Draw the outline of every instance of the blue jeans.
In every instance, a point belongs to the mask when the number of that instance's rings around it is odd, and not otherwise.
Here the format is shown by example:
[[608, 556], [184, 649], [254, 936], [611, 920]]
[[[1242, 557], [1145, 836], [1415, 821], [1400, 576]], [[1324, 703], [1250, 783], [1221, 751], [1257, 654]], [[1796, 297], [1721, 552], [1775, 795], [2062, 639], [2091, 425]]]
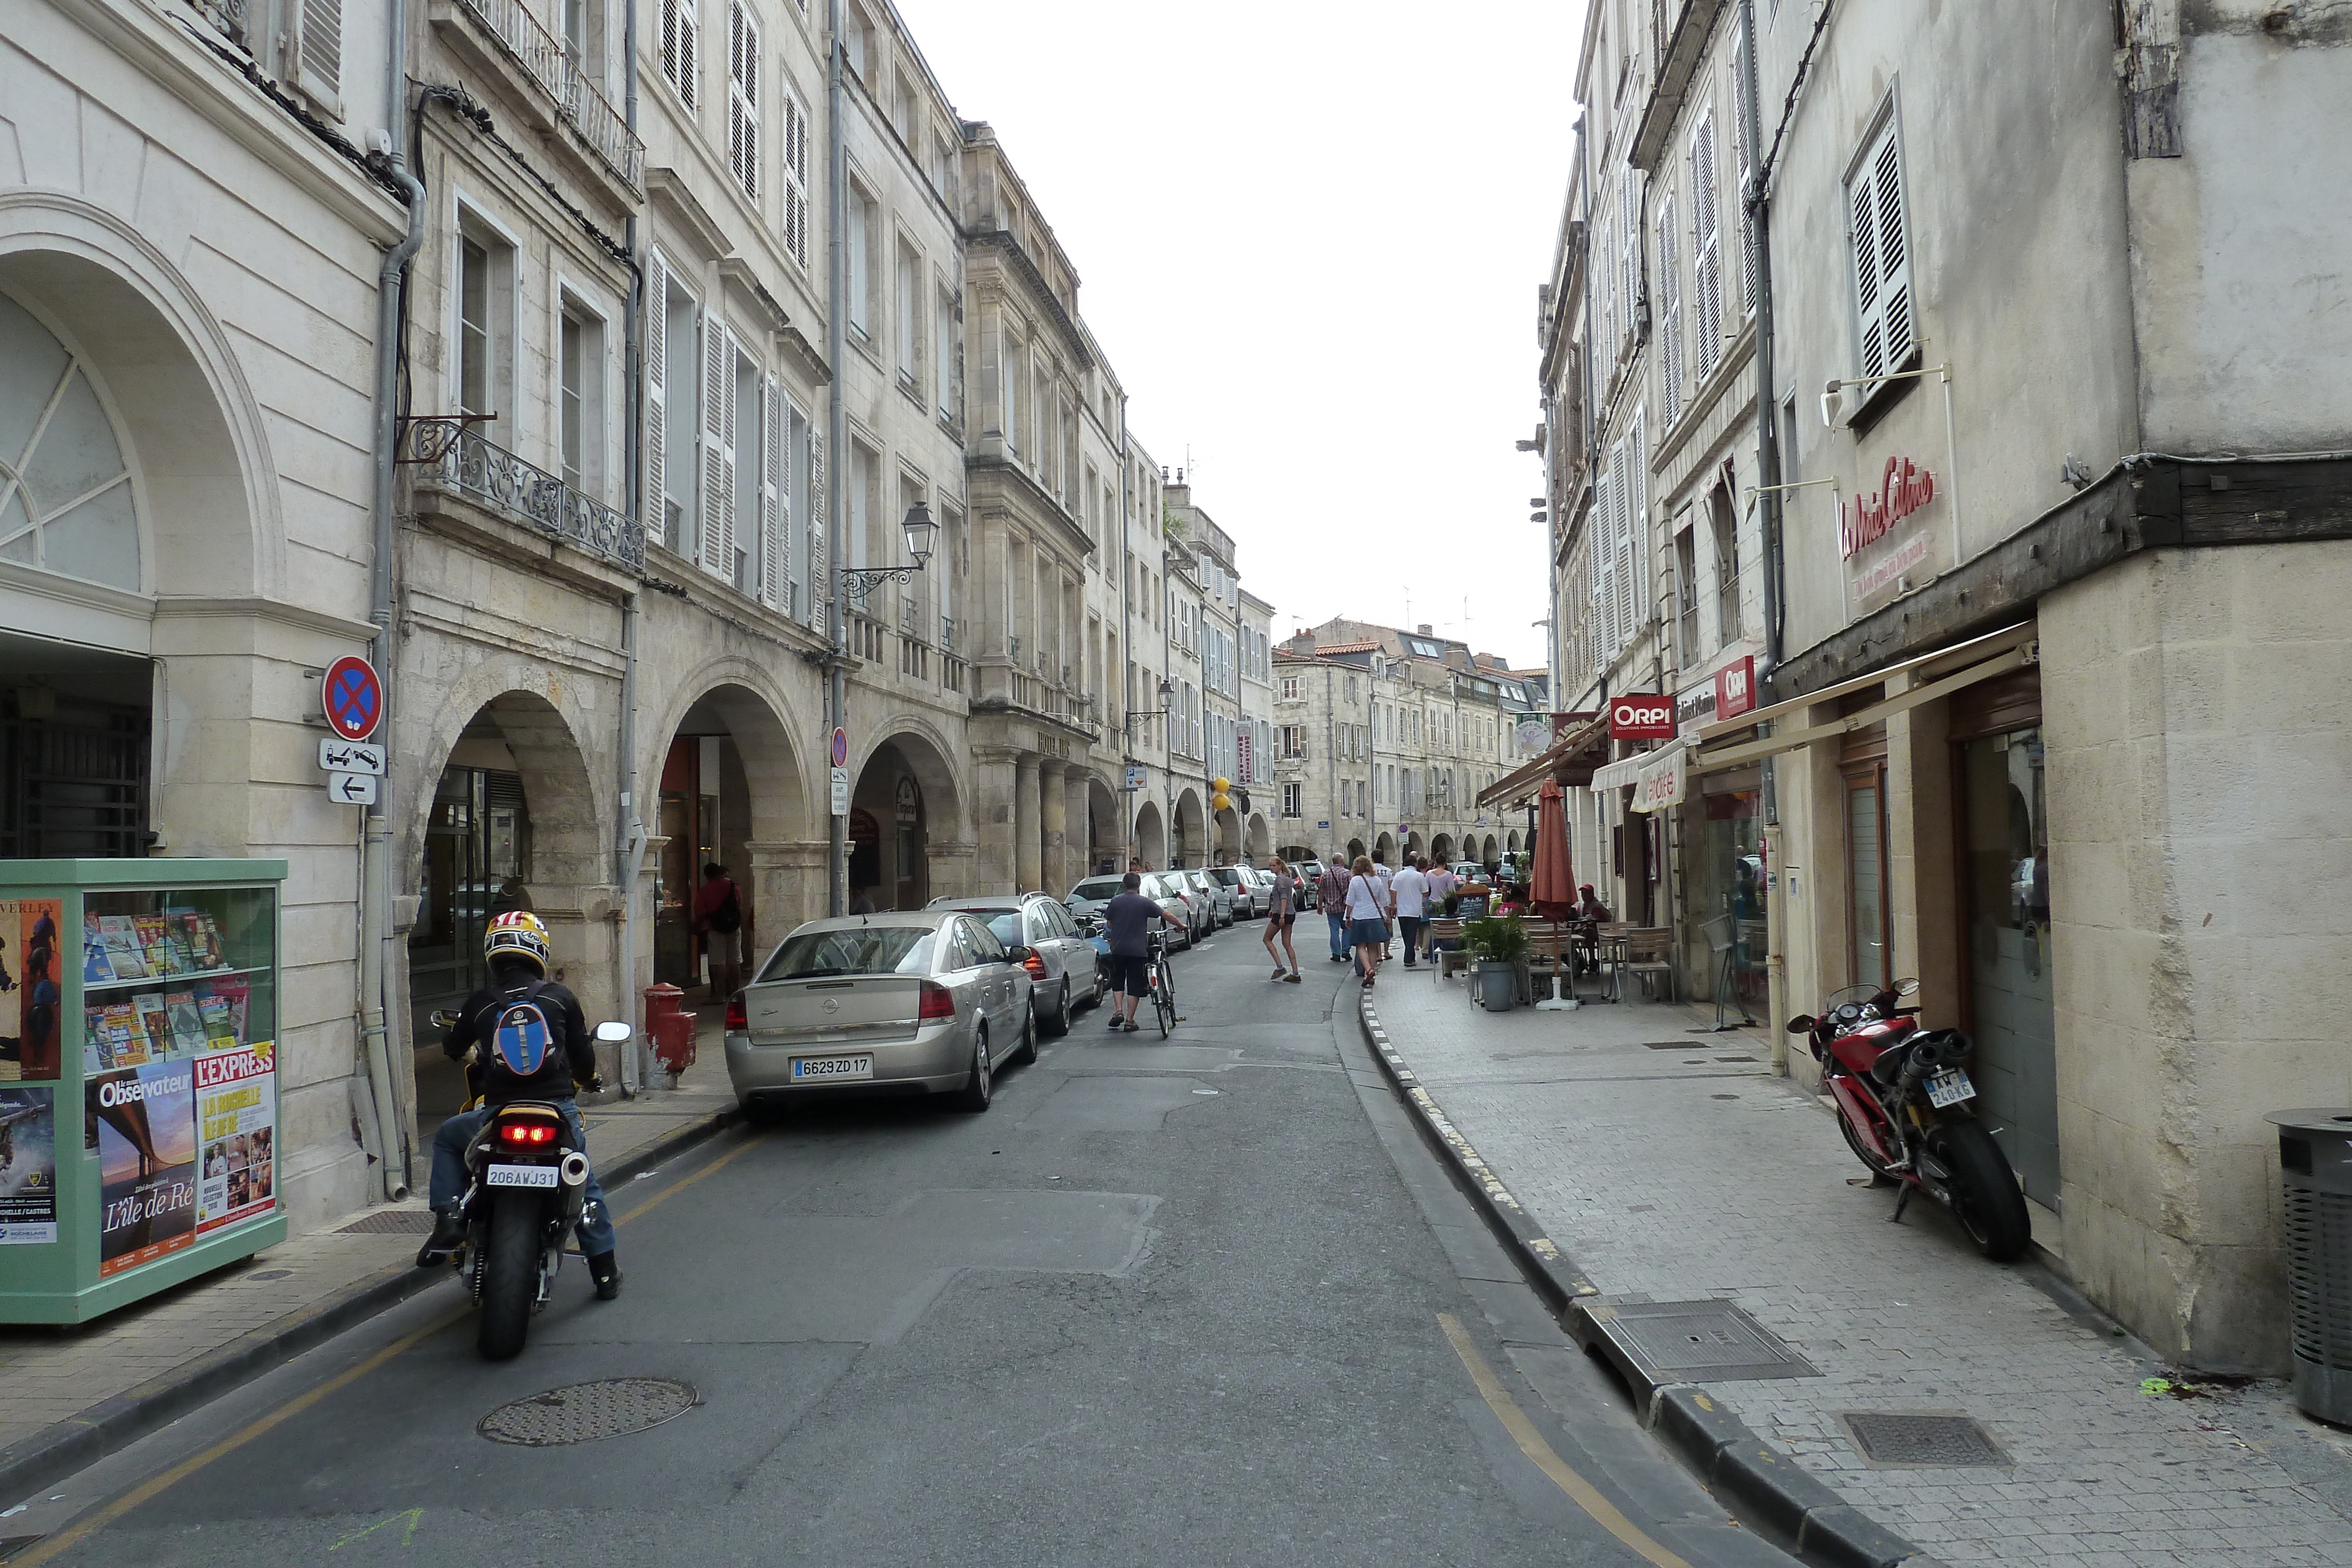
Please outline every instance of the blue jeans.
[[1348, 957], [1349, 946], [1343, 912], [1326, 908], [1326, 912], [1329, 931], [1331, 956], [1336, 958]]
[[[466, 1183], [465, 1152], [495, 1113], [488, 1107], [457, 1113], [446, 1120], [435, 1134], [427, 1201], [437, 1213], [455, 1206], [463, 1194]], [[583, 1255], [593, 1258], [614, 1252], [616, 1242], [603, 1189], [592, 1167], [585, 1186], [583, 1218], [576, 1228]], [[587, 1134], [579, 1112], [572, 1100], [558, 1102], [576, 1146], [585, 1153]]]

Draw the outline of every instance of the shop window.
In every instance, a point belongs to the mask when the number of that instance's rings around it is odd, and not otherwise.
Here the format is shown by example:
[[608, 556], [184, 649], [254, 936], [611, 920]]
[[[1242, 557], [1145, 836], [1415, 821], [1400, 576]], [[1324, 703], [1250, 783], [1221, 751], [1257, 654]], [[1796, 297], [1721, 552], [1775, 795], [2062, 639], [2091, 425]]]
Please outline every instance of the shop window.
[[436, 1008], [455, 1005], [488, 979], [481, 949], [488, 923], [498, 915], [531, 907], [527, 887], [530, 873], [530, 825], [520, 777], [511, 770], [450, 766], [438, 780], [427, 821], [416, 920], [409, 938], [411, 1006], [420, 1035], [433, 1031], [428, 1014]]
[[1886, 985], [1892, 982], [1890, 914], [1887, 895], [1884, 767], [1873, 764], [1845, 772], [1845, 830], [1848, 868], [1848, 904], [1852, 983]]
[[1708, 491], [1706, 507], [1715, 557], [1717, 638], [1719, 646], [1729, 646], [1743, 635], [1740, 604], [1739, 557], [1735, 512], [1727, 488], [1718, 484]]
[[[150, 711], [145, 706], [98, 700], [52, 683], [69, 679], [34, 675], [25, 685], [0, 692], [0, 859], [140, 856], [147, 852]], [[146, 661], [110, 659], [126, 672], [123, 684], [149, 679]], [[93, 677], [84, 671], [70, 674], [70, 686], [86, 688]]]

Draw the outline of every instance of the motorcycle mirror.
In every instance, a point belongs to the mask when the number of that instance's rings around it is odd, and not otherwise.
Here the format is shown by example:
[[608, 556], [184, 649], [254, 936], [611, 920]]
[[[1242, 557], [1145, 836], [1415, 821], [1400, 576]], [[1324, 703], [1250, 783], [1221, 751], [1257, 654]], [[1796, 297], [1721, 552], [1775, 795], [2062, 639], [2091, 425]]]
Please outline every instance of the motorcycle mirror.
[[1920, 980], [1916, 977], [1908, 977], [1896, 981], [1894, 989], [1897, 996], [1907, 996], [1916, 993], [1920, 988]]
[[1800, 1014], [1791, 1018], [1784, 1027], [1786, 1032], [1792, 1035], [1804, 1034], [1811, 1029], [1816, 1021], [1811, 1015]]
[[595, 1040], [604, 1043], [625, 1043], [632, 1038], [634, 1032], [630, 1024], [618, 1020], [609, 1020], [597, 1025], [593, 1032]]

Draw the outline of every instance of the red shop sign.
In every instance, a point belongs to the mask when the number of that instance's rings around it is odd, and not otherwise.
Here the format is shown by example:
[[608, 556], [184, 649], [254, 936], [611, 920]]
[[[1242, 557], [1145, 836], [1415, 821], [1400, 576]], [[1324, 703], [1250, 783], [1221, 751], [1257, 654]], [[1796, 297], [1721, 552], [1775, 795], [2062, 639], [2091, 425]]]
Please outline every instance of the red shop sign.
[[1615, 740], [1651, 739], [1672, 739], [1675, 734], [1675, 704], [1670, 697], [1655, 695], [1630, 695], [1612, 699], [1610, 706], [1610, 737]]
[[1714, 674], [1715, 700], [1714, 719], [1719, 721], [1737, 716], [1752, 710], [1756, 706], [1754, 660], [1750, 654], [1719, 669]]
[[1881, 493], [1838, 504], [1841, 557], [1849, 559], [1863, 549], [1886, 535], [1895, 524], [1933, 500], [1936, 491], [1932, 473], [1904, 457], [1889, 456], [1883, 474]]

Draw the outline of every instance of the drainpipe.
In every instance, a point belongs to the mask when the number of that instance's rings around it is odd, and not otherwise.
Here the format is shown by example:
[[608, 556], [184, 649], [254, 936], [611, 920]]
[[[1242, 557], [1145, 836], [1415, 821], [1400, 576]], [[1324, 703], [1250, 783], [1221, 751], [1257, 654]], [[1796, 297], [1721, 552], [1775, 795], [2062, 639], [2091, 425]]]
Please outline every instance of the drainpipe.
[[[827, 358], [831, 370], [827, 442], [836, 471], [825, 486], [826, 526], [835, 559], [846, 549], [841, 525], [842, 465], [845, 462], [846, 428], [843, 373], [845, 352], [845, 303], [847, 298], [846, 202], [843, 21], [841, 0], [829, 0], [827, 20], [829, 34], [827, 80], [828, 284]], [[828, 758], [832, 728], [845, 727], [846, 630], [838, 570], [834, 570], [827, 586], [833, 646], [827, 666], [826, 703]], [[847, 818], [829, 813], [828, 915], [845, 915], [848, 904]]]
[[[621, 1017], [633, 1017], [636, 1010], [633, 1000], [637, 931], [635, 895], [646, 841], [635, 799], [635, 746], [641, 600], [635, 591], [624, 594], [621, 606], [624, 663], [618, 730], [616, 874], [619, 916], [614, 998]], [[625, 246], [633, 259], [635, 274], [625, 299], [625, 474], [624, 497], [631, 514], [643, 522], [645, 516], [640, 455], [644, 392], [643, 356], [645, 258], [640, 253], [637, 217], [634, 207], [625, 219]], [[639, 111], [636, 7], [632, 0], [624, 9], [625, 124], [635, 136]], [[619, 1085], [625, 1095], [634, 1095], [646, 1080], [645, 1063], [649, 1043], [640, 1019], [640, 1029], [619, 1061]]]
[[[425, 215], [423, 189], [406, 168], [400, 124], [407, 100], [404, 54], [406, 15], [404, 0], [387, 0], [387, 106], [394, 110], [388, 173], [406, 197], [407, 232], [383, 257], [379, 277], [370, 621], [374, 629], [370, 653], [382, 682], [384, 711], [378, 732], [387, 737], [394, 707], [395, 665], [392, 608], [395, 539], [394, 485], [398, 425], [397, 383], [401, 287], [404, 270], [422, 243]], [[399, 1013], [389, 989], [396, 968], [391, 913], [391, 780], [387, 777], [366, 814], [362, 864], [360, 964], [361, 1051], [373, 1103], [384, 1197], [394, 1201], [408, 1196], [410, 1138], [392, 1064], [388, 1019]]]
[[[1744, 193], [1757, 270], [1756, 340], [1759, 482], [1763, 496], [1766, 664], [1759, 679], [1777, 672], [1783, 653], [1782, 556], [1783, 496], [1778, 438], [1778, 408], [1773, 382], [1774, 327], [1769, 230], [1769, 172], [1761, 164], [1758, 43], [1753, 0], [1741, 0], [1741, 25], [1745, 36], [1744, 69], [1738, 89], [1745, 96], [1746, 161], [1750, 171], [1751, 188]], [[1779, 1026], [1788, 1013], [1784, 943], [1786, 907], [1782, 847], [1778, 814], [1776, 758], [1760, 759], [1766, 864], [1771, 869], [1768, 895], [1768, 1019], [1771, 1065], [1777, 1076], [1790, 1073], [1787, 1038]]]
[[1140, 761], [1136, 739], [1134, 662], [1132, 658], [1132, 528], [1125, 520], [1131, 504], [1131, 455], [1126, 402], [1123, 393], [1119, 401], [1120, 505], [1119, 514], [1121, 592], [1120, 643], [1123, 664], [1124, 716], [1120, 785], [1123, 800], [1128, 855], [1118, 868], [1123, 874], [1127, 862], [1139, 858], [1135, 826], [1142, 791], [1127, 789], [1127, 766]]

